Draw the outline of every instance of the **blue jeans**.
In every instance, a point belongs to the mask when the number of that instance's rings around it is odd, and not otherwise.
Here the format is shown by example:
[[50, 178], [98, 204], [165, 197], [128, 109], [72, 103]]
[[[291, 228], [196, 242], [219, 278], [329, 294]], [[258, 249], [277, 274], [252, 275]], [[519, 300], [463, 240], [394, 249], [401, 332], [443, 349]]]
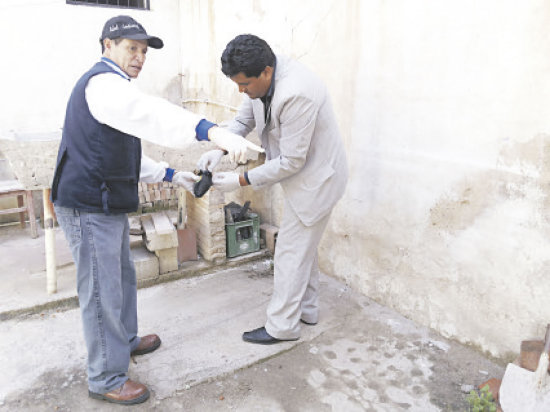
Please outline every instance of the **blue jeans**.
[[135, 269], [130, 256], [129, 237], [129, 227], [127, 214], [113, 214], [108, 216], [102, 213], [89, 213], [69, 208], [55, 206], [56, 216], [70, 247], [77, 271], [77, 288], [85, 340], [88, 353], [88, 380], [89, 390], [96, 393], [105, 393], [121, 386], [128, 380], [127, 374], [130, 360], [130, 352], [136, 348], [140, 340], [137, 334], [137, 286]]

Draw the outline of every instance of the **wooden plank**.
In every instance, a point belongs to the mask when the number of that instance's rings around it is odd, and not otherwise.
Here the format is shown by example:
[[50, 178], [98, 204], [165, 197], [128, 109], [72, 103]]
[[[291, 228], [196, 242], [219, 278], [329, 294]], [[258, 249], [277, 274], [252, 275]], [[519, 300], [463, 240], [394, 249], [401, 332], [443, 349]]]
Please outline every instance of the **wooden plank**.
[[0, 191], [0, 197], [12, 197], [25, 194], [25, 190], [8, 190], [4, 191]]
[[7, 196], [12, 196], [18, 194], [23, 194], [25, 191], [24, 187], [23, 187], [19, 181], [15, 180], [3, 180], [1, 181], [0, 182], [0, 196], [4, 195]]
[[25, 205], [25, 207], [6, 209], [0, 210], [0, 215], [3, 214], [18, 213], [27, 211], [27, 207]]
[[[33, 238], [37, 238], [38, 236], [36, 220], [36, 217], [34, 209], [34, 201], [32, 193], [32, 191], [28, 190], [30, 191], [26, 191], [26, 199], [27, 213], [28, 215], [31, 228], [31, 237]], [[54, 213], [54, 220], [55, 218], [55, 211]]]

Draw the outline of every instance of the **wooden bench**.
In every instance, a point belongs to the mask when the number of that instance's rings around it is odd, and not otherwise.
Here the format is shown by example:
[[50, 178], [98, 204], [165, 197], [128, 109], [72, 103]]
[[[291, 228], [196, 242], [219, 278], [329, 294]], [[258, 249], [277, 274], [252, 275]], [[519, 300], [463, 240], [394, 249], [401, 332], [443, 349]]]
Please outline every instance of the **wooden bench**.
[[[36, 218], [34, 210], [34, 203], [32, 195], [32, 191], [23, 189], [25, 188], [16, 180], [9, 180], [5, 181], [0, 181], [0, 198], [9, 197], [17, 197], [17, 201], [18, 207], [14, 208], [0, 210], [0, 215], [7, 214], [19, 213], [21, 227], [26, 228], [25, 215], [25, 211], [28, 215], [31, 228], [31, 237], [34, 238], [38, 237], [36, 222]], [[26, 202], [24, 202], [24, 198], [26, 198]]]

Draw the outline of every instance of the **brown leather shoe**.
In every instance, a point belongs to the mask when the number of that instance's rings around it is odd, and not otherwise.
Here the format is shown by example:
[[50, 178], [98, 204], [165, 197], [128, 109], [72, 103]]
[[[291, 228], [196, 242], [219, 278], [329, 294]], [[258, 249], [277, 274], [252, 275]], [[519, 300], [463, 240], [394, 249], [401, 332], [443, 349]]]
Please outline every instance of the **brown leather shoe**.
[[146, 386], [140, 383], [128, 379], [122, 386], [104, 394], [100, 394], [89, 391], [89, 396], [94, 399], [105, 400], [112, 403], [128, 405], [141, 403], [149, 399], [150, 393]]
[[146, 354], [152, 352], [157, 349], [161, 345], [161, 341], [158, 335], [154, 334], [150, 335], [142, 336], [139, 344], [136, 349], [131, 352], [131, 356], [141, 355]]

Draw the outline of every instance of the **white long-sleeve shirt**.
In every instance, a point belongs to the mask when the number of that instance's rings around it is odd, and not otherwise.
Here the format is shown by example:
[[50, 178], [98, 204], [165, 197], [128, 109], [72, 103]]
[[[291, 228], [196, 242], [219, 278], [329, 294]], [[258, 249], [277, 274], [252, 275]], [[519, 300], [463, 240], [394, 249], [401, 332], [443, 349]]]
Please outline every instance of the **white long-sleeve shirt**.
[[[99, 122], [107, 125], [123, 132], [160, 145], [176, 148], [182, 148], [195, 140], [195, 129], [197, 125], [204, 117], [198, 115], [158, 97], [148, 95], [142, 92], [130, 81], [128, 76], [117, 66], [108, 61], [102, 60], [120, 74], [110, 72], [98, 74], [90, 79], [85, 90], [85, 97], [92, 116]], [[157, 162], [142, 154], [140, 180], [147, 183], [161, 182], [165, 174], [165, 169], [169, 165], [165, 162]]]

